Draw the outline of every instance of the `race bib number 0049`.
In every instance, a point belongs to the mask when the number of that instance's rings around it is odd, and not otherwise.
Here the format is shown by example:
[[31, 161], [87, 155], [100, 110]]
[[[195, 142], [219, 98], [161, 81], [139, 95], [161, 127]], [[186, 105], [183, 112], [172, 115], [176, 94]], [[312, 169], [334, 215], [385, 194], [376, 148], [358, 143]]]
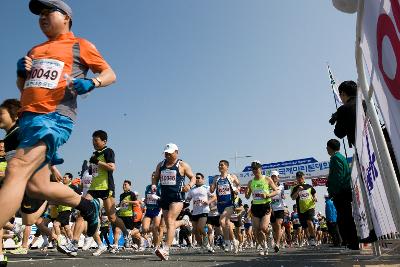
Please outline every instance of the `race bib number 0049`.
[[58, 60], [52, 59], [32, 59], [32, 68], [30, 73], [26, 80], [24, 85], [24, 89], [32, 87], [40, 87], [49, 89], [53, 89], [57, 88], [58, 83], [60, 79], [64, 66], [64, 62]]

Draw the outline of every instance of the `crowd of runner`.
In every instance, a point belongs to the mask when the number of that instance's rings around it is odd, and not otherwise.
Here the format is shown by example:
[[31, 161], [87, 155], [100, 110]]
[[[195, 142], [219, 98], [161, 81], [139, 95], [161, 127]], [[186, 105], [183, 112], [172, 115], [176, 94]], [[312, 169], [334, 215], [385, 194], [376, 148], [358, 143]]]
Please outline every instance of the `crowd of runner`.
[[[210, 254], [218, 250], [237, 253], [249, 248], [264, 256], [289, 247], [316, 246], [323, 243], [331, 243], [335, 246], [341, 246], [337, 236], [328, 234], [328, 228], [337, 219], [327, 219], [315, 211], [316, 191], [311, 185], [305, 183], [303, 172], [296, 173], [297, 183], [290, 192], [290, 198], [297, 202], [292, 208], [285, 205], [285, 192], [279, 181], [279, 171], [272, 171], [270, 177], [263, 174], [262, 165], [257, 160], [251, 163], [254, 178], [244, 187], [235, 175], [229, 172], [229, 161], [221, 160], [218, 165], [219, 173], [210, 181], [200, 172], [194, 173], [188, 163], [180, 159], [178, 145], [170, 143], [163, 150], [165, 158], [155, 168], [142, 195], [132, 189], [137, 181], [127, 179], [122, 183], [123, 194], [115, 196], [116, 188], [113, 175], [116, 167], [114, 150], [107, 146], [108, 136], [105, 130], [94, 130], [92, 137], [94, 152], [84, 162], [78, 179], [68, 172], [62, 176], [56, 166], [65, 162], [56, 151], [70, 138], [77, 112], [77, 97], [111, 84], [117, 79], [115, 73], [93, 44], [87, 40], [76, 36], [71, 31], [73, 16], [72, 9], [61, 0], [30, 0], [29, 11], [38, 16], [40, 28], [48, 40], [30, 49], [27, 54], [17, 61], [17, 86], [20, 92], [20, 99], [5, 99], [0, 106], [0, 128], [7, 132], [0, 144], [0, 240], [14, 240], [17, 248], [8, 252], [12, 254], [27, 254], [31, 248], [38, 246], [43, 250], [55, 249], [61, 253], [74, 257], [82, 250], [94, 249], [93, 256], [99, 256], [105, 252], [116, 253], [122, 249], [141, 251], [150, 249], [162, 260], [169, 260], [171, 247], [199, 248]], [[7, 266], [7, 257], [0, 241], [0, 266]], [[31, 241], [30, 234], [34, 224], [37, 229]], [[94, 74], [93, 78], [86, 78], [89, 70]], [[246, 189], [244, 194], [240, 194], [240, 186]], [[334, 212], [330, 212], [330, 218], [335, 218]]]

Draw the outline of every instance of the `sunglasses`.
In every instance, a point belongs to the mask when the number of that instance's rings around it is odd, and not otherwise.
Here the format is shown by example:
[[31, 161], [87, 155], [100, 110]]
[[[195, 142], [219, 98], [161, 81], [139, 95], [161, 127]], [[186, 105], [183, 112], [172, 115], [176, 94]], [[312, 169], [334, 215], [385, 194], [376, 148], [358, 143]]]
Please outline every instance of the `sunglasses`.
[[202, 177], [196, 177], [196, 179], [202, 179]]

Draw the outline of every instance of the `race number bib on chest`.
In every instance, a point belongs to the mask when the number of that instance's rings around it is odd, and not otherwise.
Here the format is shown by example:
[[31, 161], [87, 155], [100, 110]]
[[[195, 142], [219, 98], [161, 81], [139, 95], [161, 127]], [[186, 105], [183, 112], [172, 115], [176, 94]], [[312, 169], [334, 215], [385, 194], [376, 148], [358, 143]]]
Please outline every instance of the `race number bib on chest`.
[[162, 172], [161, 170], [160, 181], [161, 185], [176, 185], [176, 178], [177, 174], [176, 170], [163, 170]]
[[93, 178], [98, 176], [99, 174], [98, 165], [96, 164], [91, 164], [92, 176]]
[[307, 190], [303, 190], [299, 192], [299, 194], [300, 200], [304, 200], [308, 199], [310, 194], [309, 193]]
[[196, 199], [198, 200], [194, 200], [193, 203], [194, 206], [199, 207], [203, 205], [203, 200], [201, 199]]
[[231, 190], [229, 184], [221, 184], [223, 185], [218, 185], [218, 195], [229, 195], [231, 194]]
[[263, 200], [264, 198], [264, 190], [260, 189], [255, 189], [253, 192], [253, 199], [256, 200]]
[[48, 89], [53, 89], [57, 88], [58, 83], [60, 79], [64, 66], [64, 62], [58, 60], [52, 59], [32, 59], [32, 68], [30, 73], [26, 80], [24, 85], [24, 89], [31, 87], [40, 87]]
[[146, 200], [147, 204], [152, 205], [153, 205], [157, 204], [157, 200], [153, 197], [153, 194], [147, 194], [146, 196]]

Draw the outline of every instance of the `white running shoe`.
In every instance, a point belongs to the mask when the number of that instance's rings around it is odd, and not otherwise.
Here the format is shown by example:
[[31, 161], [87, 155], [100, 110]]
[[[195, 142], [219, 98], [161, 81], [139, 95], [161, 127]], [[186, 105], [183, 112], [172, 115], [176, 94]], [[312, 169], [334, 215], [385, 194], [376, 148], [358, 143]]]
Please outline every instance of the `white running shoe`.
[[156, 248], [155, 254], [163, 261], [168, 261], [169, 259], [169, 252], [161, 248], [157, 249]]
[[310, 246], [314, 246], [315, 247], [316, 246], [316, 242], [314, 238], [311, 238], [308, 243], [309, 243]]
[[118, 245], [112, 245], [110, 250], [109, 251], [110, 253], [115, 254], [119, 251]]
[[93, 242], [94, 241], [92, 237], [85, 237], [84, 239], [84, 243], [82, 247], [82, 250], [85, 251], [89, 250], [90, 249]]
[[103, 244], [101, 245], [100, 245], [96, 251], [91, 255], [95, 256], [99, 256], [103, 253], [107, 251], [107, 246]]
[[231, 250], [231, 245], [232, 244], [228, 243], [225, 242], [223, 246], [224, 246], [224, 251], [226, 252], [230, 252]]

